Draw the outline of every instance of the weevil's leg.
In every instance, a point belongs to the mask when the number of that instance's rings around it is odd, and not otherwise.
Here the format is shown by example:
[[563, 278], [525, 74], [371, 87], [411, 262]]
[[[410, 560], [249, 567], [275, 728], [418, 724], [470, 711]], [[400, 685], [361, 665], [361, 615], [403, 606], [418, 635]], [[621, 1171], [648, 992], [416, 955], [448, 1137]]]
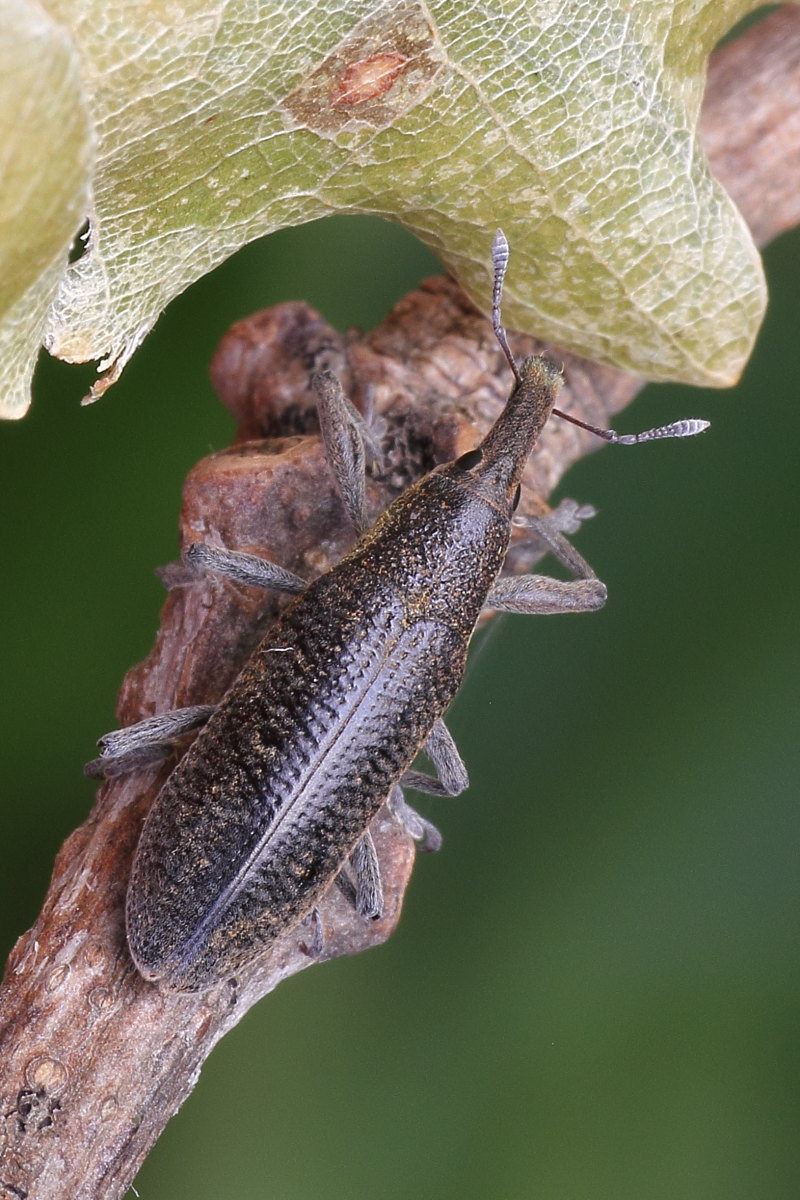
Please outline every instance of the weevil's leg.
[[324, 945], [324, 928], [318, 907], [315, 905], [302, 919], [300, 923], [303, 927], [311, 927], [311, 937], [308, 943], [300, 943], [300, 950], [311, 958], [317, 958], [321, 955]]
[[518, 546], [527, 544], [541, 553], [541, 541], [545, 542], [551, 552], [576, 575], [583, 577], [594, 573], [563, 535], [578, 533], [584, 521], [596, 516], [596, 509], [590, 505], [580, 505], [574, 500], [564, 499], [551, 511], [544, 516], [518, 515], [512, 518], [512, 525], [533, 532], [524, 535]]
[[366, 389], [365, 398], [365, 411], [363, 416], [347, 397], [346, 402], [362, 438], [368, 464], [380, 463], [384, 460], [381, 440], [386, 431], [386, 423], [384, 419], [376, 415], [374, 401], [374, 390], [371, 385]]
[[410, 770], [404, 773], [400, 782], [402, 787], [408, 787], [428, 794], [442, 796], [456, 796], [463, 792], [469, 785], [468, 773], [454, 741], [444, 722], [440, 719], [435, 724], [423, 748], [438, 772], [436, 777], [417, 770]]
[[585, 580], [596, 579], [595, 572], [555, 524], [552, 520], [552, 513], [547, 517], [541, 518], [531, 517], [525, 521], [546, 543], [552, 555], [579, 580]]
[[547, 544], [551, 552], [577, 578], [570, 581], [562, 581], [539, 575], [506, 576], [497, 579], [488, 594], [485, 607], [501, 611], [544, 615], [565, 612], [593, 611], [603, 607], [607, 597], [607, 590], [589, 565], [554, 523], [551, 515], [544, 518], [526, 518], [524, 523], [535, 530]]
[[543, 517], [533, 519], [533, 522], [523, 517], [520, 523], [527, 525], [532, 523], [536, 526], [543, 523], [560, 533], [573, 535], [579, 531], [583, 523], [597, 515], [597, 510], [590, 504], [581, 505], [569, 498], [565, 498], [550, 513]]
[[400, 787], [406, 788], [429, 795], [444, 797], [451, 795], [438, 778], [423, 771], [409, 768], [400, 779]]
[[334, 881], [337, 888], [354, 910], [356, 907], [356, 889], [345, 869], [341, 869], [336, 877]]
[[538, 575], [505, 576], [496, 581], [489, 593], [485, 607], [503, 612], [544, 615], [572, 612], [596, 611], [606, 603], [607, 589], [601, 581], [595, 578], [585, 578], [569, 581], [564, 581]]
[[439, 797], [447, 797], [457, 793], [453, 793], [446, 788], [440, 779], [423, 771], [410, 769], [403, 774], [400, 780], [400, 786], [422, 793]]
[[420, 850], [427, 852], [435, 852], [440, 849], [442, 842], [441, 834], [435, 826], [424, 818], [407, 804], [400, 786], [395, 786], [389, 796], [388, 803], [389, 808], [395, 818], [408, 835], [418, 843]]
[[356, 881], [355, 886], [344, 869], [335, 878], [335, 884], [350, 904], [361, 916], [372, 919], [380, 918], [383, 911], [383, 895], [378, 858], [371, 834], [367, 831], [350, 855], [349, 860], [354, 872]]
[[312, 381], [316, 392], [321, 433], [337, 489], [350, 519], [359, 534], [367, 528], [365, 476], [365, 451], [363, 434], [364, 422], [344, 393], [338, 378], [330, 370], [315, 374]]
[[453, 738], [442, 719], [437, 719], [424, 746], [424, 750], [436, 769], [438, 777], [445, 789], [447, 795], [455, 796], [466, 790], [469, 785], [469, 777], [464, 763]]
[[193, 543], [184, 551], [183, 560], [192, 570], [198, 573], [209, 571], [225, 575], [239, 583], [260, 588], [276, 590], [295, 594], [304, 591], [308, 585], [306, 580], [271, 561], [249, 554], [216, 547], [203, 543]]
[[175, 739], [205, 723], [214, 711], [214, 706], [201, 705], [177, 709], [145, 719], [128, 727], [112, 731], [100, 738], [97, 743], [101, 750], [100, 756], [85, 765], [84, 773], [93, 778], [112, 777], [159, 762], [171, 752]]
[[356, 911], [362, 916], [371, 919], [378, 919], [383, 914], [383, 891], [377, 854], [371, 834], [367, 831], [356, 846], [350, 857], [356, 879], [355, 902]]

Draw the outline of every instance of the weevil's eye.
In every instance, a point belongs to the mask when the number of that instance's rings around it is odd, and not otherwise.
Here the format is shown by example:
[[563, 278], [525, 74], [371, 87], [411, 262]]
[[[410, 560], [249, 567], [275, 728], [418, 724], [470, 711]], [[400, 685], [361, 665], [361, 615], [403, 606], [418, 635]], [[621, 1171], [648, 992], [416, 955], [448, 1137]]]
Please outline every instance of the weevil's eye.
[[465, 453], [456, 460], [454, 465], [463, 470], [467, 471], [479, 465], [482, 459], [482, 454], [481, 450], [476, 448]]
[[512, 502], [511, 508], [511, 512], [514, 513], [517, 509], [519, 505], [521, 497], [521, 484], [518, 484], [516, 488]]

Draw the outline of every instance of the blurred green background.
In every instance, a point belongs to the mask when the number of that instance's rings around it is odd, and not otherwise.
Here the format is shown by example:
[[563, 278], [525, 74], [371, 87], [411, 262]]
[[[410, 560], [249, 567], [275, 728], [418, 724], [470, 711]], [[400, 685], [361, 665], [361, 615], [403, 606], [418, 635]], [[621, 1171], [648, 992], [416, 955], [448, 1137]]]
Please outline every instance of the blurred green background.
[[[381, 950], [305, 972], [258, 1006], [213, 1054], [190, 1100], [170, 1125], [136, 1181], [143, 1200], [402, 1198], [441, 1200], [795, 1200], [800, 1192], [798, 1006], [798, 518], [800, 233], [767, 250], [772, 302], [758, 349], [741, 385], [730, 394], [652, 386], [616, 424], [630, 430], [689, 415], [709, 417], [714, 428], [695, 442], [604, 449], [573, 471], [560, 491], [601, 510], [577, 541], [611, 591], [606, 611], [592, 616], [505, 619], [478, 657], [450, 719], [473, 779], [465, 797], [421, 804], [445, 833], [443, 852], [419, 861], [399, 931]], [[39, 371], [35, 408], [23, 423], [0, 427], [4, 531], [0, 947], [4, 954], [37, 913], [56, 849], [92, 805], [93, 787], [80, 773], [98, 735], [113, 725], [115, 692], [124, 673], [152, 644], [163, 594], [152, 569], [175, 557], [180, 483], [192, 462], [229, 441], [233, 424], [214, 398], [205, 370], [217, 341], [231, 321], [282, 299], [306, 298], [339, 327], [376, 324], [395, 300], [438, 266], [427, 252], [395, 226], [349, 217], [285, 232], [250, 247], [174, 303], [107, 399], [87, 410], [77, 404], [93, 373], [47, 361]]]

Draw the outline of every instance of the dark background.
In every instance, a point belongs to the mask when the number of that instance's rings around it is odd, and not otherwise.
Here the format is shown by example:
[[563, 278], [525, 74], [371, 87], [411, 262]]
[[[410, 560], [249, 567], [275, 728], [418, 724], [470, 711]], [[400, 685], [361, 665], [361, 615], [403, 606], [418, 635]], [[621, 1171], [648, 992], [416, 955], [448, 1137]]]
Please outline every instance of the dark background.
[[[441, 1200], [795, 1200], [798, 1194], [798, 675], [798, 428], [800, 234], [792, 234], [766, 252], [773, 299], [759, 345], [741, 385], [732, 393], [652, 386], [616, 424], [631, 430], [689, 414], [711, 418], [714, 428], [695, 442], [604, 449], [572, 471], [561, 491], [601, 510], [577, 541], [611, 591], [606, 611], [585, 617], [506, 618], [477, 659], [449, 720], [471, 771], [472, 787], [462, 799], [422, 803], [445, 833], [442, 853], [419, 861], [400, 928], [387, 947], [305, 972], [258, 1006], [212, 1055], [189, 1102], [169, 1127], [136, 1181], [143, 1200], [402, 1198]], [[80, 773], [98, 735], [113, 726], [115, 694], [124, 671], [150, 649], [163, 595], [152, 568], [175, 557], [180, 484], [191, 463], [230, 440], [232, 422], [213, 396], [205, 369], [218, 339], [231, 321], [282, 299], [306, 298], [339, 327], [376, 325], [394, 301], [438, 266], [408, 234], [374, 219], [341, 218], [272, 236], [241, 253], [174, 303], [108, 397], [89, 410], [77, 406], [92, 371], [44, 362], [29, 418], [0, 428], [3, 533], [0, 851], [0, 949], [5, 953], [38, 912], [56, 849], [90, 809], [94, 788]]]

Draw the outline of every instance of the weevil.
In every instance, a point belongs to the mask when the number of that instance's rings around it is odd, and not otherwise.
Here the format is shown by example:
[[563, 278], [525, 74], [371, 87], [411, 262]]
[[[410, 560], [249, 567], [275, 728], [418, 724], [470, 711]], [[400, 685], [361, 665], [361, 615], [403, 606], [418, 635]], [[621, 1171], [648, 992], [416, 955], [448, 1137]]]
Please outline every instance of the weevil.
[[[315, 376], [322, 434], [340, 495], [360, 537], [342, 561], [310, 583], [261, 558], [199, 544], [189, 547], [185, 557], [193, 569], [219, 571], [241, 582], [297, 593], [216, 708], [180, 709], [105, 736], [91, 773], [113, 773], [135, 766], [195, 725], [204, 727], [168, 778], [144, 823], [132, 870], [126, 905], [127, 938], [133, 959], [142, 976], [173, 990], [202, 990], [228, 977], [304, 919], [336, 880], [366, 919], [381, 914], [380, 872], [368, 827], [385, 801], [415, 839], [435, 845], [436, 830], [405, 803], [402, 788], [455, 796], [468, 785], [466, 770], [442, 718], [462, 682], [470, 639], [483, 608], [534, 614], [596, 610], [606, 602], [606, 588], [549, 517], [537, 523], [537, 530], [576, 578], [564, 581], [538, 575], [500, 577], [526, 462], [553, 408], [562, 379], [557, 368], [538, 356], [516, 365], [500, 321], [500, 300], [509, 247], [499, 231], [493, 246], [494, 282], [493, 325], [515, 376], [515, 387], [495, 423], [477, 447], [434, 470], [400, 495], [369, 529], [365, 518], [364, 423], [329, 371]], [[688, 421], [630, 437], [593, 429], [608, 440], [626, 442], [697, 433], [706, 423]], [[436, 777], [410, 768], [422, 749], [435, 766]], [[343, 871], [346, 863], [354, 868], [355, 888]]]

